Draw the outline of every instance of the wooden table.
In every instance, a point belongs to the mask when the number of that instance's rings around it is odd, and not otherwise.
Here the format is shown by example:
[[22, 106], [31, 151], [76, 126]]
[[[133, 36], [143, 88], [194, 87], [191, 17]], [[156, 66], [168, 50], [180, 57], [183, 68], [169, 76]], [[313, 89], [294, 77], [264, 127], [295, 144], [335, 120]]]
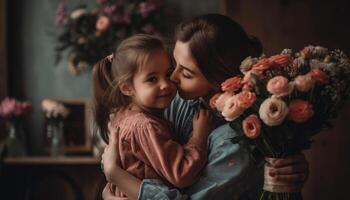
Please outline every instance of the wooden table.
[[100, 167], [100, 158], [83, 156], [66, 156], [64, 157], [24, 157], [4, 158], [3, 161], [0, 174], [0, 189], [1, 199], [28, 200], [35, 199], [35, 200], [48, 199], [63, 199], [68, 200], [72, 199], [79, 200], [92, 200], [101, 199], [101, 191], [105, 183], [105, 179]]

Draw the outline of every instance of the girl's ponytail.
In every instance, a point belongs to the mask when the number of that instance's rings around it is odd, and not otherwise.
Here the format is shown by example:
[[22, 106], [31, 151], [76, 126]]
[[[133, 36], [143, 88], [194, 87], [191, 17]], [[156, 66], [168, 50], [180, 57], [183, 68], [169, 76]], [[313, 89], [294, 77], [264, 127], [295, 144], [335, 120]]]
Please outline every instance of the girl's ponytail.
[[108, 125], [110, 112], [110, 107], [111, 105], [108, 99], [109, 99], [111, 88], [113, 84], [112, 71], [111, 73], [112, 64], [107, 57], [98, 62], [94, 67], [92, 75], [93, 83], [94, 105], [94, 116], [97, 126], [98, 130], [99, 130], [102, 137], [105, 141], [108, 141]]

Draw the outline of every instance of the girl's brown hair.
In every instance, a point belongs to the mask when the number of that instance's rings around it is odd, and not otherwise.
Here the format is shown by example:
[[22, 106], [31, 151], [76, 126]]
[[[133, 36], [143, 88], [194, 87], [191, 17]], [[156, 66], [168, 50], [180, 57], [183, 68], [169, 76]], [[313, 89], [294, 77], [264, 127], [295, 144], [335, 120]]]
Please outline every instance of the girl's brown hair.
[[98, 62], [94, 67], [92, 76], [93, 80], [94, 106], [94, 115], [97, 127], [103, 139], [107, 142], [108, 136], [108, 123], [110, 114], [119, 110], [124, 107], [128, 106], [130, 103], [130, 98], [122, 93], [119, 87], [121, 83], [125, 83], [132, 84], [132, 80], [135, 73], [143, 67], [147, 63], [150, 56], [161, 51], [167, 52], [167, 49], [162, 39], [156, 36], [143, 34], [139, 34], [130, 37], [121, 42], [114, 53], [112, 62], [105, 58]]
[[199, 68], [208, 81], [217, 87], [226, 79], [238, 74], [241, 61], [248, 56], [259, 56], [262, 52], [262, 46], [259, 40], [256, 38], [247, 34], [240, 25], [228, 17], [220, 14], [208, 14], [206, 15], [199, 16], [187, 22], [179, 24], [176, 30], [175, 39], [185, 43], [189, 42], [189, 47], [192, 54], [196, 60]]

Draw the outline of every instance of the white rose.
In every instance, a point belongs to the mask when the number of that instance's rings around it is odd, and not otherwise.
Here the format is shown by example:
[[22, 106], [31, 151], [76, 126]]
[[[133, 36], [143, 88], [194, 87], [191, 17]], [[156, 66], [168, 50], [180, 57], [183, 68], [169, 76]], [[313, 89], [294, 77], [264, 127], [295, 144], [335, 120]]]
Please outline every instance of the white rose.
[[270, 126], [276, 126], [282, 123], [288, 113], [288, 107], [285, 102], [277, 98], [268, 98], [262, 103], [260, 107], [259, 112], [260, 117], [264, 123]]

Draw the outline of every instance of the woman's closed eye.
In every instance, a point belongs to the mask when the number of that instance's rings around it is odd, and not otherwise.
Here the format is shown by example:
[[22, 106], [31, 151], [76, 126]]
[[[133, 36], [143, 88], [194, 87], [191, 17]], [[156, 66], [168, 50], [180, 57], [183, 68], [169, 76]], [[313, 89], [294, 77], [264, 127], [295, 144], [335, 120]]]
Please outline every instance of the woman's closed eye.
[[189, 72], [183, 69], [181, 73], [184, 78], [191, 79], [192, 78], [192, 74]]

